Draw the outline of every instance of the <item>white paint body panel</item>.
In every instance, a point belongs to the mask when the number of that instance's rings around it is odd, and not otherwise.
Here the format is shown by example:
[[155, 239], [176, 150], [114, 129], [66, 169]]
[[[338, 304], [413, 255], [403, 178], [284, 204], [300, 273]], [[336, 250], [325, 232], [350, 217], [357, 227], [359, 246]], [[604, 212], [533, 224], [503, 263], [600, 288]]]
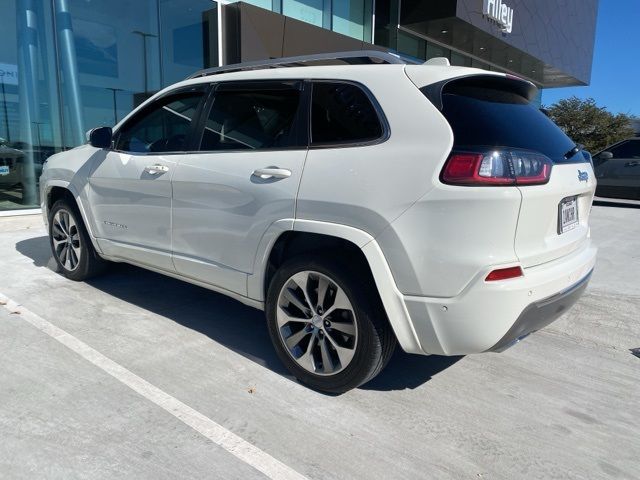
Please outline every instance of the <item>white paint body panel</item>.
[[[173, 178], [173, 248], [176, 271], [180, 274], [224, 287], [242, 295], [247, 295], [247, 275], [253, 274], [254, 260], [260, 241], [271, 224], [279, 220], [295, 217], [295, 200], [307, 151], [296, 150], [259, 152], [247, 151], [208, 153], [185, 156], [181, 161]], [[262, 179], [251, 174], [255, 170], [276, 165], [292, 172], [290, 177], [277, 179]]]
[[[89, 178], [89, 196], [88, 201], [95, 220], [95, 235], [105, 255], [134, 260], [139, 263], [169, 271], [174, 271], [171, 255], [171, 213], [172, 191], [171, 179], [177, 163], [178, 155], [148, 155], [132, 154], [109, 151], [102, 160], [96, 161]], [[146, 166], [161, 165], [168, 168], [167, 172], [152, 174], [145, 171]]]
[[[516, 254], [524, 267], [539, 265], [567, 255], [580, 247], [588, 236], [589, 228], [588, 222], [596, 184], [595, 175], [589, 163], [554, 165], [549, 183], [545, 185], [524, 187], [519, 188], [523, 198], [515, 243]], [[566, 233], [558, 234], [558, 208], [561, 200], [573, 196], [577, 196], [579, 225]], [[588, 173], [588, 181], [578, 181], [578, 170]]]
[[[453, 134], [446, 120], [417, 87], [468, 74], [503, 75], [476, 69], [438, 66], [367, 65], [359, 66], [283, 68], [222, 74], [185, 81], [164, 91], [200, 82], [258, 79], [335, 79], [361, 83], [374, 95], [389, 124], [390, 136], [385, 141], [370, 145], [302, 150], [183, 154], [152, 159], [168, 165], [169, 173], [152, 180], [144, 178], [142, 170], [151, 159], [130, 158], [127, 162], [111, 153], [84, 146], [52, 157], [46, 165], [41, 182], [45, 208], [48, 192], [55, 187], [67, 188], [74, 195], [97, 248], [105, 258], [130, 262], [218, 291], [258, 308], [263, 307], [267, 261], [275, 243], [284, 232], [305, 232], [341, 238], [363, 250], [391, 325], [405, 352], [449, 355], [481, 352], [495, 345], [529, 304], [555, 294], [580, 280], [593, 268], [596, 252], [588, 237], [588, 215], [595, 185], [589, 164], [554, 166], [549, 185], [530, 187], [457, 187], [441, 184], [438, 176], [453, 146]], [[573, 231], [557, 236], [557, 203], [570, 194], [579, 196], [580, 226]], [[490, 270], [522, 264], [525, 277], [490, 283], [483, 281]], [[261, 182], [251, 176], [252, 170], [275, 166], [292, 171], [290, 177]], [[579, 183], [576, 169], [588, 170], [590, 181]], [[121, 229], [104, 221], [128, 226]]]

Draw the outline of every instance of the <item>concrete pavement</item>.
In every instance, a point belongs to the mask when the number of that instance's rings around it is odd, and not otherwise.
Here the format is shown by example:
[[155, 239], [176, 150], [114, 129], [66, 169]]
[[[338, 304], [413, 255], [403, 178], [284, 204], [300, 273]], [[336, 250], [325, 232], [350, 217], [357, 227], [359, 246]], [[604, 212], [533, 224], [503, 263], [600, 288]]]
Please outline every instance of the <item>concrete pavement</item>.
[[[636, 478], [640, 469], [640, 361], [628, 349], [640, 346], [640, 209], [596, 206], [592, 215], [592, 236], [601, 248], [598, 265], [586, 295], [567, 316], [504, 353], [451, 358], [410, 356], [398, 351], [385, 371], [369, 384], [341, 396], [327, 396], [307, 389], [288, 376], [272, 350], [261, 313], [215, 293], [130, 266], [116, 265], [108, 273], [87, 283], [72, 283], [52, 271], [48, 242], [39, 218], [0, 219], [0, 292], [161, 390], [303, 475], [312, 478]], [[0, 310], [0, 478], [263, 478], [262, 474], [15, 314]]]

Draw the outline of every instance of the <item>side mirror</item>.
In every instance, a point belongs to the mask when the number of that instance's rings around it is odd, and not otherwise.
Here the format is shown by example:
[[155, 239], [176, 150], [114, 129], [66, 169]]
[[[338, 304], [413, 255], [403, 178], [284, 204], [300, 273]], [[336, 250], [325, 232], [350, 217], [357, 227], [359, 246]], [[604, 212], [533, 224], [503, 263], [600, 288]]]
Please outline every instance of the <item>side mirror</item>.
[[111, 148], [112, 142], [112, 129], [109, 127], [100, 127], [90, 130], [87, 134], [89, 142], [93, 147], [105, 149]]
[[607, 151], [604, 151], [597, 155], [597, 157], [598, 159], [604, 161], [609, 160], [613, 158], [613, 154], [611, 152]]

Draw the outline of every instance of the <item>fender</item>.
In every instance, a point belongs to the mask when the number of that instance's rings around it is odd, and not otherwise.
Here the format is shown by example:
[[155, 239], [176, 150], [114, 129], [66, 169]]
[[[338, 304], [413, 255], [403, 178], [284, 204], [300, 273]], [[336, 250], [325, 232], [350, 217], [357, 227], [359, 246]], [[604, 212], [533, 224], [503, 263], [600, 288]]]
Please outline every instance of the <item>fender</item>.
[[287, 231], [294, 231], [321, 234], [344, 239], [358, 246], [363, 252], [373, 275], [375, 283], [387, 315], [398, 341], [403, 350], [408, 353], [425, 354], [420, 344], [403, 298], [395, 283], [389, 266], [380, 247], [373, 237], [366, 232], [346, 225], [302, 219], [283, 219], [273, 223], [261, 240], [255, 260], [253, 274], [248, 276], [247, 291], [250, 298], [264, 302], [263, 290], [267, 261], [273, 246], [280, 235]]
[[42, 191], [41, 206], [45, 225], [48, 229], [48, 215], [47, 200], [50, 192], [53, 187], [60, 187], [69, 191], [74, 198], [77, 206], [80, 212], [81, 217], [94, 248], [99, 254], [103, 253], [99, 246], [93, 231], [92, 223], [84, 206], [80, 193], [77, 189], [76, 185], [68, 181], [57, 179], [52, 179], [47, 181]]

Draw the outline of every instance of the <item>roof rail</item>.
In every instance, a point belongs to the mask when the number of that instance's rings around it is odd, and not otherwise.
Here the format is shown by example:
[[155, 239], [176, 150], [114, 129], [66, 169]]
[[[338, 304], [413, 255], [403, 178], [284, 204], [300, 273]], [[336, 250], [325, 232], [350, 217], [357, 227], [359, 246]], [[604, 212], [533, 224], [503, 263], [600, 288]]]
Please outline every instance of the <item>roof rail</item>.
[[353, 51], [317, 54], [288, 57], [266, 60], [262, 60], [233, 64], [201, 70], [188, 77], [190, 79], [212, 75], [242, 71], [285, 67], [302, 66], [310, 62], [323, 62], [328, 65], [337, 62], [341, 62], [348, 65], [363, 64], [405, 64], [409, 62], [403, 59], [398, 55], [392, 53], [372, 50], [362, 50], [360, 51]]

